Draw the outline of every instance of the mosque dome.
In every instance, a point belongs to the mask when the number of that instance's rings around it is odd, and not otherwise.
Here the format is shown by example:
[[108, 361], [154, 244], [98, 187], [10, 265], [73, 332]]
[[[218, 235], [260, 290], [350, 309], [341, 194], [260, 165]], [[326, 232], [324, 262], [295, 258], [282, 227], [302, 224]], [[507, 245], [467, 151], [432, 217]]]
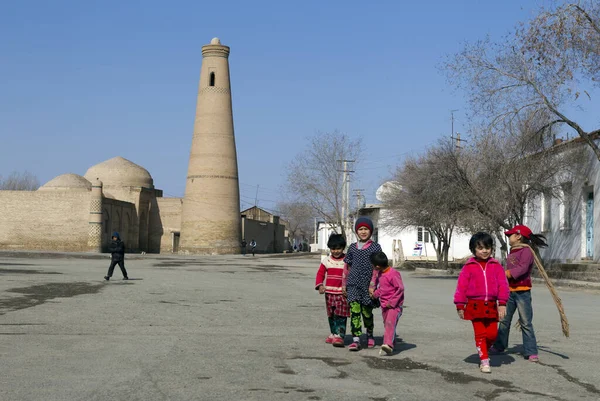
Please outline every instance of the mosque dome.
[[149, 172], [142, 167], [122, 157], [118, 156], [93, 166], [88, 169], [84, 176], [87, 180], [92, 181], [99, 179], [106, 186], [136, 187], [153, 188], [153, 180]]
[[81, 176], [76, 174], [68, 173], [56, 177], [49, 181], [37, 190], [43, 191], [56, 190], [66, 190], [87, 191], [91, 190], [91, 183], [85, 178]]

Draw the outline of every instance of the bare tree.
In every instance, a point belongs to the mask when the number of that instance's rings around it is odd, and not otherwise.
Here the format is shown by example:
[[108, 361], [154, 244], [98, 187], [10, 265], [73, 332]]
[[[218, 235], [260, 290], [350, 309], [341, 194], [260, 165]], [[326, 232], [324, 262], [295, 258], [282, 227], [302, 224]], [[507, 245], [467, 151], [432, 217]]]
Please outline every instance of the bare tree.
[[27, 191], [34, 191], [38, 189], [40, 185], [39, 181], [36, 176], [26, 171], [21, 173], [16, 171], [11, 173], [4, 179], [0, 174], [0, 190]]
[[381, 222], [390, 229], [402, 230], [411, 227], [422, 227], [428, 231], [433, 241], [439, 266], [447, 267], [449, 251], [452, 237], [463, 214], [463, 209], [454, 204], [454, 198], [458, 196], [455, 186], [447, 182], [443, 170], [447, 168], [445, 154], [451, 145], [439, 143], [438, 146], [430, 148], [424, 156], [407, 159], [397, 171], [393, 179], [396, 185], [388, 186], [386, 191], [382, 195], [382, 200], [386, 213]]
[[588, 0], [575, 3], [568, 3], [549, 9], [543, 9], [530, 21], [519, 26], [500, 43], [494, 43], [487, 39], [470, 44], [444, 64], [450, 82], [467, 92], [474, 117], [479, 116], [492, 127], [509, 126], [520, 119], [523, 114], [532, 115], [542, 114], [551, 116], [546, 126], [562, 125], [574, 130], [591, 148], [600, 161], [600, 149], [594, 140], [600, 133], [600, 128], [588, 132], [568, 113], [572, 106], [584, 108], [583, 99], [591, 100], [592, 89], [600, 87], [600, 1]]
[[540, 126], [547, 126], [545, 119], [538, 120], [534, 114], [516, 124], [517, 131], [501, 132], [486, 131], [473, 135], [469, 146], [460, 151], [449, 149], [442, 149], [445, 168], [440, 172], [449, 184], [457, 188], [458, 194], [453, 200], [456, 206], [474, 215], [469, 224], [471, 228], [480, 227], [496, 234], [504, 251], [506, 247], [502, 231], [516, 224], [523, 224], [526, 214], [532, 212], [535, 197], [547, 195], [559, 198], [564, 183], [570, 181], [579, 170], [582, 153], [580, 148], [565, 149], [558, 146], [551, 146], [543, 140], [546, 136]]
[[288, 226], [290, 238], [300, 238], [304, 239], [310, 236], [313, 231], [313, 221], [315, 213], [311, 206], [306, 203], [300, 202], [281, 202], [276, 206], [282, 218], [288, 222], [289, 226]]
[[335, 228], [339, 228], [343, 235], [346, 231], [344, 217], [342, 212], [343, 204], [343, 176], [341, 171], [343, 167], [339, 160], [355, 160], [361, 147], [360, 140], [352, 140], [345, 134], [338, 131], [328, 133], [318, 133], [308, 140], [308, 146], [289, 163], [286, 184], [289, 195], [297, 200], [310, 206], [320, 218], [330, 224]]

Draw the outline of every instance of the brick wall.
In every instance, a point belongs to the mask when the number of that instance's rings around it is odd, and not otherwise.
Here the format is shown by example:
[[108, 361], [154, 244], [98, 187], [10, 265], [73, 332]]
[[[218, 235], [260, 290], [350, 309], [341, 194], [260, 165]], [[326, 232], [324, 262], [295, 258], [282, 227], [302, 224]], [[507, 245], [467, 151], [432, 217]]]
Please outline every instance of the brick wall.
[[150, 247], [151, 252], [170, 253], [173, 251], [173, 232], [180, 232], [181, 228], [181, 222], [183, 199], [179, 198], [155, 198], [150, 207], [150, 231], [149, 235]]
[[106, 253], [113, 232], [119, 232], [120, 238], [125, 243], [127, 252], [136, 252], [138, 247], [137, 231], [138, 221], [135, 205], [131, 203], [107, 198], [103, 198], [103, 249]]
[[86, 251], [88, 238], [90, 198], [92, 192], [86, 191], [39, 191], [0, 191], [0, 249], [35, 249], [73, 251]]

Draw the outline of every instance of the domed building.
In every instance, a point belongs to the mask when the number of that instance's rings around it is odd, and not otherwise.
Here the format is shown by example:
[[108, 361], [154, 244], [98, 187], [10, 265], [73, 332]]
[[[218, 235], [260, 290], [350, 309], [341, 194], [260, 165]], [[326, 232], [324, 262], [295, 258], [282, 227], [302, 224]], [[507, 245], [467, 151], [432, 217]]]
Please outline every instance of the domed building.
[[161, 190], [155, 189], [153, 179], [148, 170], [122, 157], [118, 156], [90, 167], [83, 176], [71, 173], [59, 175], [43, 185], [36, 191], [0, 191], [0, 249], [47, 249], [69, 251], [88, 251], [101, 252], [106, 250], [113, 232], [118, 231], [129, 252], [148, 252], [175, 251], [180, 230], [182, 198], [163, 198]]

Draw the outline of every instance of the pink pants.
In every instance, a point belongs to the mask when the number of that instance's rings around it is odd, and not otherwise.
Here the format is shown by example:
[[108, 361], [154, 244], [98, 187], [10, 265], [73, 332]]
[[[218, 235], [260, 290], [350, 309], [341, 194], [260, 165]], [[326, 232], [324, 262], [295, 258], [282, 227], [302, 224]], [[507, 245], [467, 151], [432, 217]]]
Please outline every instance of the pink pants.
[[382, 313], [384, 324], [384, 331], [383, 344], [386, 344], [393, 348], [394, 346], [396, 334], [396, 327], [399, 319], [402, 314], [402, 308], [401, 307], [397, 308], [382, 308]]

